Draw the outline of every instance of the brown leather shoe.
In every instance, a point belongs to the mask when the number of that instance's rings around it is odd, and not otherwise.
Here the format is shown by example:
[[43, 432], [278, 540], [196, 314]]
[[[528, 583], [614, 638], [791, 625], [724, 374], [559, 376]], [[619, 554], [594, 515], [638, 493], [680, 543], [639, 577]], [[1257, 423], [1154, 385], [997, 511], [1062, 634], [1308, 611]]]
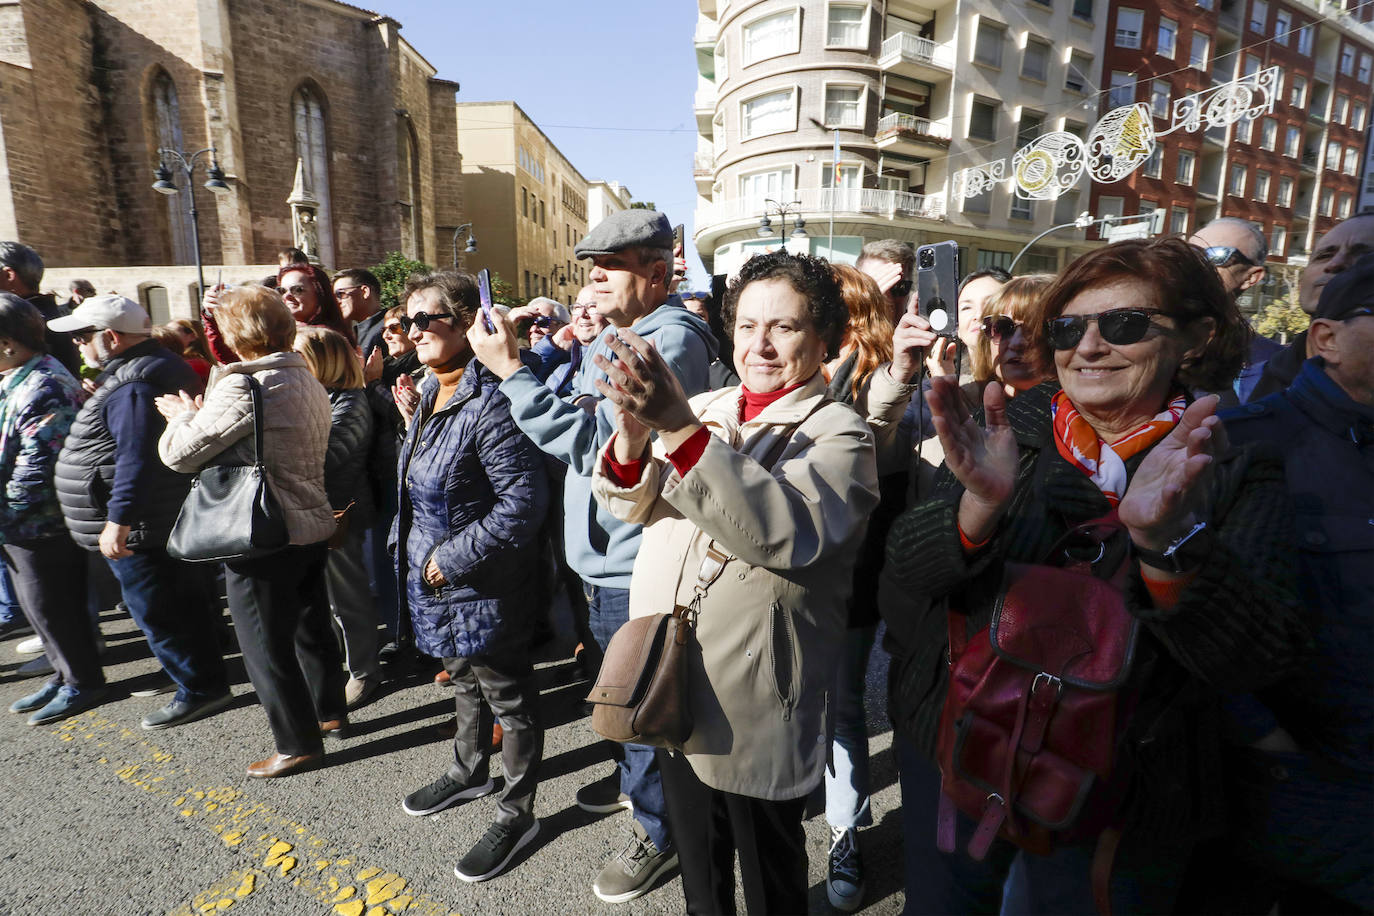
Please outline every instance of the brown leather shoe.
[[276, 753], [268, 758], [249, 765], [246, 770], [247, 776], [261, 779], [283, 777], [296, 773], [316, 769], [322, 764], [324, 754], [320, 753], [292, 756]]
[[441, 670], [434, 676], [434, 683], [439, 686], [448, 686], [451, 682], [451, 676], [447, 670]]
[[321, 737], [341, 739], [347, 736], [349, 725], [347, 718], [343, 718], [320, 721], [319, 725]]

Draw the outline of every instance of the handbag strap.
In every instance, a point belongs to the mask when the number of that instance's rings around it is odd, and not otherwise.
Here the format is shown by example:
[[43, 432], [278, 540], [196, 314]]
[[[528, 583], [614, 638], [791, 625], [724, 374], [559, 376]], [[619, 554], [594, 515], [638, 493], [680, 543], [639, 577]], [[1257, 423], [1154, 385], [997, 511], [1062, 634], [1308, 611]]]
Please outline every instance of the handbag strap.
[[262, 466], [262, 456], [265, 450], [264, 433], [264, 416], [261, 386], [257, 379], [251, 374], [245, 372], [244, 376], [249, 383], [251, 410], [253, 420], [254, 438], [253, 465]]

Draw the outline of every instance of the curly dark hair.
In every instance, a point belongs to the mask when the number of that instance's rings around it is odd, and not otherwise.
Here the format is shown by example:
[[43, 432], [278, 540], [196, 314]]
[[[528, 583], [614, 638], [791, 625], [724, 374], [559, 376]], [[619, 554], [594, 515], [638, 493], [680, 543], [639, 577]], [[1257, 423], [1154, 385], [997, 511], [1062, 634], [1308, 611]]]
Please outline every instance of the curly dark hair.
[[827, 345], [827, 359], [833, 359], [838, 352], [849, 320], [849, 310], [841, 295], [839, 285], [827, 260], [806, 255], [796, 255], [783, 251], [774, 251], [752, 257], [744, 264], [738, 275], [730, 284], [724, 298], [722, 314], [726, 331], [733, 337], [739, 297], [746, 287], [755, 281], [784, 279], [807, 301], [807, 312], [816, 331]]
[[1241, 370], [1251, 333], [1233, 298], [1226, 293], [1215, 267], [1208, 262], [1200, 249], [1176, 237], [1149, 240], [1137, 239], [1114, 243], [1085, 254], [1070, 264], [1041, 296], [1037, 306], [1027, 316], [1025, 326], [1029, 352], [1035, 354], [1043, 371], [1054, 375], [1053, 351], [1046, 337], [1046, 322], [1060, 316], [1070, 301], [1085, 290], [1125, 280], [1141, 281], [1152, 289], [1153, 306], [1174, 319], [1182, 330], [1209, 318], [1215, 329], [1200, 358], [1183, 362], [1175, 379], [1189, 389], [1213, 392], [1228, 388]]
[[403, 310], [412, 294], [430, 289], [436, 290], [444, 307], [456, 316], [454, 327], [461, 332], [470, 327], [480, 308], [480, 296], [476, 280], [471, 274], [452, 270], [440, 270], [431, 272], [411, 274], [407, 279], [400, 299], [400, 306]]

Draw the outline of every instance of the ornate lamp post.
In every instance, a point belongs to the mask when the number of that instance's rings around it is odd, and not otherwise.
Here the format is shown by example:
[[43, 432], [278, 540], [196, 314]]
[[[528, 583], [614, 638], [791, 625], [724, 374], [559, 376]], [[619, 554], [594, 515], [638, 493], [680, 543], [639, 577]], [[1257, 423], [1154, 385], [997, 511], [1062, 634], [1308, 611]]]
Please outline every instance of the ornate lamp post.
[[193, 253], [197, 270], [199, 294], [204, 297], [205, 286], [198, 228], [198, 211], [195, 203], [193, 177], [195, 165], [202, 155], [210, 154], [205, 187], [216, 194], [228, 193], [230, 189], [225, 180], [225, 176], [217, 161], [215, 147], [209, 147], [191, 154], [168, 148], [159, 148], [160, 163], [155, 172], [155, 181], [152, 186], [154, 190], [169, 196], [179, 194], [179, 189], [172, 180], [173, 174], [169, 166], [169, 161], [181, 168], [187, 178], [188, 208], [192, 226]]
[[771, 236], [772, 224], [768, 214], [775, 213], [779, 218], [779, 230], [780, 250], [785, 250], [787, 218], [790, 215], [794, 217], [794, 227], [791, 237], [795, 239], [804, 239], [809, 237], [805, 229], [805, 222], [800, 214], [801, 202], [797, 201], [783, 203], [770, 199], [765, 199], [765, 214], [760, 220], [757, 232], [762, 239]]
[[476, 253], [478, 250], [475, 238], [471, 233], [473, 223], [467, 223], [456, 228], [453, 235], [453, 266], [455, 270], [458, 268], [458, 261], [459, 257], [458, 242], [459, 237], [465, 230], [469, 232], [464, 253]]

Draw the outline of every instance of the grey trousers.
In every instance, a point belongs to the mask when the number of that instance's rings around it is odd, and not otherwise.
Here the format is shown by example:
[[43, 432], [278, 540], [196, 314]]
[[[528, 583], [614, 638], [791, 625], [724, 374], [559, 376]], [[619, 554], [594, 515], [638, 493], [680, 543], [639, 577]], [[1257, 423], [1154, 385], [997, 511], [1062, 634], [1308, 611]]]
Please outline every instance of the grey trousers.
[[371, 591], [370, 579], [364, 559], [363, 544], [366, 527], [353, 525], [342, 547], [329, 550], [325, 571], [325, 580], [333, 619], [342, 637], [346, 667], [354, 679], [375, 676], [379, 670], [378, 654], [380, 646], [379, 617]]
[[451, 776], [465, 784], [484, 781], [488, 776], [494, 713], [500, 719], [504, 732], [501, 749], [505, 783], [497, 805], [497, 821], [503, 823], [529, 820], [532, 814], [544, 736], [537, 714], [537, 692], [534, 686], [532, 666], [526, 655], [516, 658], [480, 657], [442, 659], [455, 691], [457, 728], [454, 741], [454, 762], [449, 771]]

